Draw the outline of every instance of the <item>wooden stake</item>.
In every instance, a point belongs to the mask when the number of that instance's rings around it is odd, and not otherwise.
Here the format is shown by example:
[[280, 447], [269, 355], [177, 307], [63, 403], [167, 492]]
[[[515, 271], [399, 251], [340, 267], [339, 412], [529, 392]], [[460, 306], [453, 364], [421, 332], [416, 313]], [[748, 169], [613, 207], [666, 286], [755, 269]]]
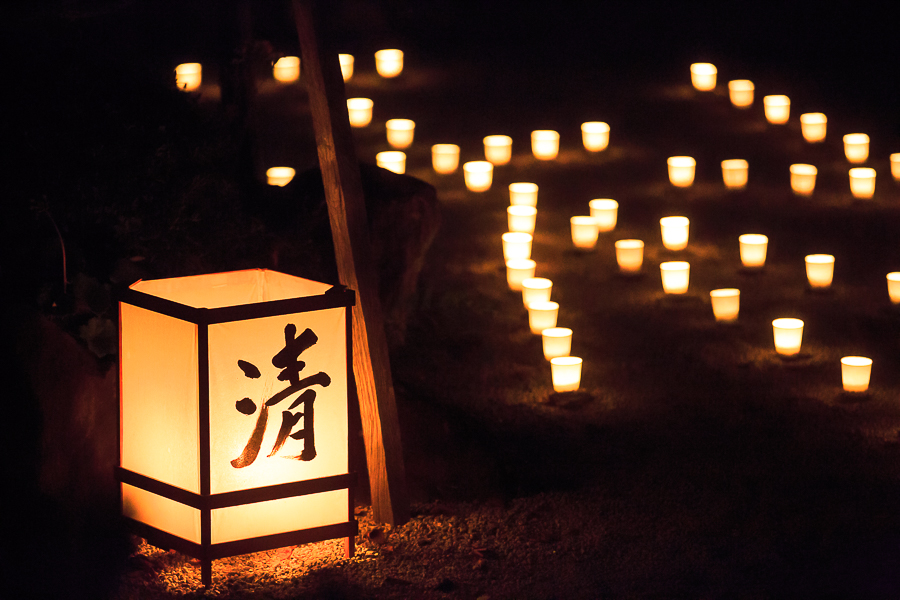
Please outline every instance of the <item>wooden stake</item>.
[[342, 284], [358, 292], [357, 303], [353, 310], [352, 334], [353, 342], [353, 367], [359, 399], [374, 515], [376, 521], [398, 525], [408, 521], [409, 511], [399, 426], [376, 273], [371, 257], [367, 218], [357, 159], [351, 134], [343, 81], [337, 53], [325, 48], [321, 53], [316, 37], [314, 16], [310, 0], [293, 0], [294, 13], [329, 215], [339, 275]]

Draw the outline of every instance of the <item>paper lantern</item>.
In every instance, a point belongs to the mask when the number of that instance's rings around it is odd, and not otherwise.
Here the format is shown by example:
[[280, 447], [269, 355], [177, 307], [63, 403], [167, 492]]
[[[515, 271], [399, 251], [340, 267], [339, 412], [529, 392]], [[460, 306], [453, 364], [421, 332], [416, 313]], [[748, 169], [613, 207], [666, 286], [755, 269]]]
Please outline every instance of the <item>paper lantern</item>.
[[464, 178], [467, 189], [474, 192], [483, 192], [489, 190], [492, 184], [493, 165], [487, 161], [470, 161], [463, 164]]
[[752, 105], [754, 98], [754, 85], [752, 81], [748, 80], [733, 80], [728, 83], [730, 101], [736, 108], [746, 108]]
[[774, 341], [776, 352], [781, 355], [790, 356], [798, 354], [800, 350], [804, 324], [802, 320], [793, 318], [779, 318], [772, 322], [773, 327]]
[[811, 288], [822, 289], [830, 287], [833, 277], [834, 264], [835, 260], [833, 255], [823, 254], [813, 254], [805, 256], [806, 272], [809, 284]]
[[876, 172], [874, 168], [863, 168], [857, 167], [849, 170], [850, 186], [853, 197], [859, 199], [869, 199], [874, 196]]
[[869, 135], [860, 133], [847, 134], [843, 136], [844, 150], [846, 158], [850, 163], [859, 164], [866, 162], [869, 151]]
[[267, 179], [267, 184], [275, 186], [285, 186], [292, 180], [295, 175], [295, 169], [288, 167], [273, 167], [266, 170]]
[[611, 199], [594, 199], [589, 202], [590, 215], [597, 222], [600, 232], [607, 232], [611, 231], [615, 228], [617, 221], [618, 202]]
[[354, 292], [264, 269], [137, 282], [120, 295], [120, 465], [116, 470], [124, 513], [137, 534], [153, 543], [200, 559], [203, 584], [211, 585], [211, 560], [284, 546], [345, 537], [349, 554], [357, 531], [348, 458], [348, 382], [351, 376], [351, 314]]
[[538, 191], [538, 185], [528, 182], [517, 182], [509, 184], [510, 204], [515, 205], [519, 205], [536, 206]]
[[185, 63], [179, 65], [175, 68], [176, 78], [176, 85], [180, 90], [187, 91], [195, 91], [200, 87], [202, 79], [202, 67], [200, 63]]
[[507, 280], [509, 288], [514, 291], [522, 291], [522, 282], [526, 279], [534, 276], [536, 265], [535, 261], [530, 259], [512, 259], [506, 261], [507, 276]]
[[529, 326], [532, 333], [539, 335], [545, 329], [555, 327], [557, 323], [558, 311], [559, 307], [558, 303], [551, 301], [541, 301], [528, 304], [527, 307], [529, 318]]
[[866, 357], [856, 356], [846, 356], [841, 359], [843, 390], [847, 392], [860, 393], [868, 391], [872, 364], [872, 359]]
[[740, 190], [745, 188], [748, 180], [748, 161], [741, 159], [729, 159], [721, 162], [724, 183], [727, 188], [734, 190]]
[[500, 166], [508, 164], [511, 159], [512, 138], [505, 135], [488, 135], [483, 140], [485, 156], [486, 160], [496, 166]]
[[784, 95], [769, 95], [764, 97], [764, 110], [766, 118], [771, 124], [784, 124], [789, 120], [790, 108], [790, 99]]
[[693, 63], [690, 68], [692, 84], [698, 91], [710, 91], [714, 89], [716, 84], [717, 70], [715, 66], [709, 63]]
[[739, 289], [733, 288], [723, 288], [710, 291], [711, 304], [715, 319], [719, 322], [732, 322], [736, 320], [739, 314], [740, 298], [740, 293]]
[[277, 81], [285, 83], [295, 82], [299, 79], [300, 71], [300, 59], [296, 56], [286, 56], [278, 59], [273, 66], [273, 76]]
[[605, 150], [608, 145], [610, 128], [608, 124], [604, 122], [586, 122], [581, 125], [583, 144], [588, 151], [597, 152]]
[[822, 113], [805, 113], [800, 116], [801, 130], [803, 136], [806, 141], [812, 143], [820, 142], [824, 140], [826, 136], [827, 124], [827, 117]]
[[599, 233], [599, 224], [596, 219], [590, 216], [572, 216], [570, 220], [572, 240], [576, 248], [583, 250], [590, 250], [595, 247]]
[[405, 173], [406, 155], [403, 151], [383, 151], [376, 154], [376, 164], [380, 167], [399, 174]]
[[676, 295], [685, 294], [689, 286], [689, 280], [690, 266], [688, 262], [682, 261], [668, 261], [660, 264], [661, 277], [663, 289], [666, 294]]
[[541, 332], [542, 338], [542, 348], [545, 359], [549, 361], [557, 357], [566, 356], [570, 355], [573, 331], [569, 328], [555, 327], [545, 329]]
[[791, 180], [791, 186], [793, 191], [796, 195], [809, 196], [813, 193], [815, 187], [817, 172], [817, 167], [807, 164], [794, 164], [790, 166]]
[[347, 81], [352, 78], [354, 71], [354, 64], [355, 60], [353, 55], [349, 54], [339, 54], [339, 60], [343, 81]]
[[521, 232], [508, 232], [501, 235], [501, 239], [503, 248], [504, 260], [507, 261], [514, 259], [526, 259], [530, 258], [533, 238], [532, 235]]
[[385, 123], [386, 129], [386, 135], [389, 145], [397, 149], [403, 149], [407, 148], [413, 143], [415, 124], [412, 120], [406, 119], [390, 119]]
[[392, 78], [397, 76], [403, 71], [403, 61], [404, 55], [402, 51], [398, 49], [386, 49], [375, 52], [375, 58], [376, 70], [379, 75], [385, 78]]
[[689, 236], [689, 219], [682, 216], [671, 216], [662, 218], [660, 220], [661, 233], [663, 246], [668, 250], [677, 251], [682, 250], [687, 247]]
[[891, 171], [892, 175], [895, 180], [900, 181], [900, 153], [894, 153], [890, 155]]
[[552, 160], [557, 157], [559, 149], [559, 136], [558, 132], [551, 130], [536, 130], [531, 133], [532, 152], [536, 159], [543, 160]]
[[623, 239], [615, 242], [615, 246], [617, 263], [621, 272], [625, 274], [635, 274], [640, 272], [642, 266], [643, 256], [644, 242], [636, 239]]
[[355, 128], [360, 128], [368, 126], [372, 120], [373, 100], [366, 98], [349, 98], [347, 102], [350, 125]]
[[760, 268], [764, 266], [767, 252], [767, 245], [768, 241], [767, 236], [760, 234], [745, 234], [739, 236], [740, 254], [743, 266], [747, 268]]
[[900, 272], [891, 272], [886, 276], [889, 295], [890, 299], [893, 304], [900, 304]]
[[566, 356], [556, 357], [551, 359], [551, 375], [554, 391], [558, 393], [567, 392], [573, 392], [579, 390], [583, 360], [578, 357]]
[[671, 184], [677, 187], [690, 187], [694, 181], [696, 162], [694, 158], [687, 156], [675, 156], [667, 159], [668, 173]]
[[449, 174], [453, 173], [458, 169], [459, 161], [460, 147], [455, 144], [436, 144], [432, 146], [432, 159], [433, 169], [440, 174]]
[[536, 217], [536, 208], [529, 206], [512, 205], [507, 208], [508, 218], [508, 230], [525, 232], [530, 234], [534, 233]]
[[548, 278], [532, 277], [523, 280], [521, 286], [523, 303], [527, 308], [529, 304], [537, 302], [546, 302], [550, 301], [552, 286], [552, 281]]

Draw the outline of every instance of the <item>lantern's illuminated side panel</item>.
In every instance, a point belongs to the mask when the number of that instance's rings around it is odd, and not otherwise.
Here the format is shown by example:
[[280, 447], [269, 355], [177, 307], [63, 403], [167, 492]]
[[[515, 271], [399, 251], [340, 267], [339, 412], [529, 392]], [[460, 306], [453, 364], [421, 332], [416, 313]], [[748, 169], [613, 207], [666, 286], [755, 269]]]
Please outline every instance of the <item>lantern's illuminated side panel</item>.
[[170, 499], [124, 483], [121, 485], [123, 508], [124, 515], [139, 522], [144, 523], [189, 541], [196, 544], [201, 544], [201, 516], [199, 510]]
[[[333, 524], [346, 523], [348, 518], [349, 492], [345, 489], [212, 510], [212, 544], [242, 540], [262, 535], [267, 535]], [[300, 527], [296, 526], [299, 521], [304, 522]]]

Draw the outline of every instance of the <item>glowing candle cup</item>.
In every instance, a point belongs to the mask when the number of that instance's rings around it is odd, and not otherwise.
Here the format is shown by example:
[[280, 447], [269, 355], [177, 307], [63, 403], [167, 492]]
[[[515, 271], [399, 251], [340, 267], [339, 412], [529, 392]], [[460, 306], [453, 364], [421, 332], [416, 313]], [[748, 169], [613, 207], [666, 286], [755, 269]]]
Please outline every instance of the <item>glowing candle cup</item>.
[[890, 155], [891, 171], [892, 175], [895, 180], [900, 181], [900, 153], [894, 153]]
[[850, 163], [859, 164], [866, 162], [869, 152], [869, 135], [860, 133], [847, 134], [843, 136], [844, 150], [846, 158]]
[[663, 289], [666, 294], [673, 295], [681, 295], [687, 292], [689, 285], [689, 280], [690, 266], [688, 262], [682, 261], [668, 261], [660, 264], [661, 277]]
[[522, 293], [523, 303], [527, 308], [529, 304], [536, 302], [549, 302], [552, 290], [552, 281], [546, 278], [536, 277], [531, 277], [522, 281]]
[[690, 68], [692, 84], [698, 91], [710, 91], [714, 89], [716, 84], [717, 70], [715, 66], [709, 63], [693, 63]]
[[736, 108], [748, 108], [753, 104], [754, 96], [754, 85], [752, 81], [748, 80], [733, 80], [728, 83], [730, 101]]
[[889, 297], [893, 305], [900, 304], [900, 272], [891, 272], [886, 275]]
[[802, 320], [793, 318], [779, 318], [772, 321], [775, 347], [778, 354], [784, 356], [793, 356], [800, 352], [804, 324]]
[[546, 360], [569, 355], [571, 351], [572, 335], [574, 334], [570, 328], [556, 327], [544, 329], [541, 334], [542, 336], [542, 349]]
[[474, 192], [483, 192], [489, 190], [492, 184], [493, 165], [487, 161], [472, 161], [464, 163], [463, 167], [465, 182], [467, 189]]
[[694, 180], [695, 174], [696, 162], [694, 158], [687, 156], [675, 156], [667, 159], [668, 170], [668, 174], [671, 184], [677, 187], [690, 187]]
[[293, 56], [286, 56], [278, 59], [273, 66], [273, 76], [278, 82], [289, 83], [299, 80], [300, 70], [300, 61], [299, 57]]
[[200, 87], [202, 79], [202, 67], [200, 63], [186, 63], [178, 65], [175, 69], [176, 77], [176, 86], [183, 91], [195, 91]]
[[279, 186], [283, 187], [291, 181], [295, 175], [295, 169], [288, 167], [271, 167], [266, 172], [268, 185]]
[[689, 218], [681, 216], [671, 216], [660, 219], [661, 234], [663, 246], [668, 250], [677, 251], [682, 250], [687, 247], [689, 236]]
[[373, 100], [366, 98], [348, 98], [347, 103], [350, 125], [355, 128], [360, 128], [368, 126], [372, 120]]
[[875, 169], [869, 168], [863, 168], [857, 167], [849, 170], [850, 186], [853, 197], [859, 199], [869, 199], [874, 196], [876, 175]]
[[790, 108], [790, 98], [784, 95], [769, 95], [764, 97], [764, 110], [766, 118], [771, 124], [784, 124], [789, 120]]
[[551, 358], [551, 374], [554, 391], [558, 393], [567, 392], [573, 392], [579, 390], [583, 360], [581, 358], [569, 356]]
[[767, 236], [760, 234], [745, 234], [739, 236], [740, 252], [741, 260], [744, 268], [756, 269], [764, 267], [767, 251]]
[[391, 147], [398, 149], [403, 149], [407, 148], [413, 143], [415, 124], [412, 120], [406, 119], [390, 119], [385, 123], [387, 141]]
[[504, 260], [507, 261], [514, 259], [530, 259], [533, 238], [532, 235], [521, 232], [508, 232], [501, 235], [501, 238], [504, 256]]
[[528, 259], [512, 259], [506, 261], [507, 277], [508, 286], [513, 291], [521, 291], [523, 281], [534, 276], [536, 265], [535, 261]]
[[432, 146], [432, 163], [434, 171], [440, 174], [449, 174], [454, 173], [458, 169], [460, 148], [455, 144], [436, 144]]
[[550, 130], [536, 130], [531, 133], [532, 152], [536, 159], [543, 160], [552, 160], [557, 157], [559, 149], [559, 136], [558, 132]]
[[557, 323], [559, 304], [552, 301], [540, 301], [531, 303], [527, 305], [529, 320], [529, 326], [532, 333], [538, 335], [545, 329], [555, 327]]
[[811, 196], [815, 187], [817, 172], [817, 167], [807, 164], [794, 164], [790, 166], [791, 180], [791, 186], [794, 193], [801, 196]]
[[640, 272], [642, 267], [643, 257], [644, 242], [636, 239], [623, 239], [615, 242], [616, 258], [621, 273], [626, 274], [636, 274]]
[[610, 129], [608, 124], [604, 122], [584, 122], [581, 126], [583, 144], [586, 150], [593, 152], [597, 152], [605, 150], [608, 146]]
[[600, 226], [595, 218], [588, 216], [574, 216], [570, 218], [572, 240], [576, 248], [583, 250], [590, 250], [595, 247], [598, 237]]
[[871, 372], [872, 363], [872, 359], [866, 357], [856, 356], [849, 356], [841, 358], [842, 383], [843, 390], [847, 392], [858, 393], [866, 392], [868, 390]]
[[721, 162], [724, 183], [728, 189], [736, 190], [740, 190], [746, 187], [748, 179], [748, 161], [741, 159], [729, 159]]
[[537, 184], [526, 182], [509, 183], [510, 205], [517, 205], [536, 206], [538, 192], [538, 188]]
[[826, 138], [827, 124], [827, 117], [822, 113], [805, 113], [800, 116], [801, 130], [803, 136], [806, 141], [812, 143], [822, 142]]
[[599, 228], [599, 232], [607, 232], [611, 231], [615, 228], [617, 221], [618, 202], [611, 199], [594, 199], [589, 202], [590, 216], [596, 220]]
[[833, 279], [834, 265], [835, 260], [833, 255], [823, 254], [812, 254], [805, 257], [806, 272], [808, 281], [811, 288], [816, 289], [824, 289], [830, 287]]
[[496, 166], [500, 166], [508, 164], [511, 159], [512, 138], [505, 135], [490, 135], [485, 137], [483, 141], [486, 160]]
[[355, 60], [353, 55], [349, 54], [339, 54], [339, 61], [343, 79], [345, 82], [352, 78], [354, 71], [354, 64]]
[[406, 154], [401, 151], [384, 151], [376, 154], [376, 160], [377, 166], [384, 168], [395, 173], [401, 174], [405, 173]]
[[514, 205], [507, 208], [508, 220], [508, 230], [512, 232], [522, 232], [534, 234], [536, 215], [536, 208], [529, 206], [524, 206]]
[[719, 322], [731, 322], [736, 321], [739, 313], [740, 299], [740, 291], [735, 288], [723, 288], [710, 291], [710, 295], [712, 308], [715, 319]]
[[403, 71], [403, 65], [404, 55], [402, 51], [398, 49], [387, 49], [376, 51], [375, 56], [376, 70], [381, 77], [388, 78], [392, 78], [397, 76]]

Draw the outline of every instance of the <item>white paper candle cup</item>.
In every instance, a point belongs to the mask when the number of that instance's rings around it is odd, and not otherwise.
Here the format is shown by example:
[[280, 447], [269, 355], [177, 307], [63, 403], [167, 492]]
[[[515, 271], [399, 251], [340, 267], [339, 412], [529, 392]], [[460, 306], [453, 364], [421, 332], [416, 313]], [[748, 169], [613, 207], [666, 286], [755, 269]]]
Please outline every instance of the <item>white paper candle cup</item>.
[[617, 263], [621, 272], [625, 274], [635, 274], [640, 272], [642, 267], [643, 257], [644, 242], [636, 239], [623, 239], [615, 242], [615, 246]]
[[694, 158], [687, 156], [676, 156], [667, 158], [668, 174], [671, 184], [677, 187], [690, 187], [694, 180], [695, 174], [696, 162]]
[[347, 102], [350, 125], [355, 128], [360, 128], [368, 126], [371, 122], [372, 118], [373, 104], [373, 100], [366, 98], [349, 98]]
[[295, 175], [295, 169], [288, 167], [270, 167], [266, 172], [268, 185], [279, 186], [283, 187], [291, 181]]
[[536, 265], [535, 261], [530, 259], [513, 259], [506, 261], [507, 275], [507, 280], [509, 288], [513, 291], [521, 291], [523, 281], [534, 276]]
[[895, 180], [900, 181], [900, 153], [892, 153], [890, 157], [891, 170], [892, 176]]
[[406, 119], [390, 119], [385, 123], [387, 140], [390, 146], [397, 149], [403, 149], [407, 148], [413, 143], [415, 124], [412, 120]]
[[723, 288], [710, 291], [710, 295], [712, 308], [715, 319], [719, 322], [732, 322], [736, 320], [739, 314], [740, 298], [740, 291], [736, 288]]
[[727, 188], [734, 190], [740, 190], [746, 187], [748, 179], [748, 161], [741, 159], [730, 159], [722, 161], [721, 166], [722, 166], [723, 180]]
[[835, 260], [833, 255], [825, 254], [812, 254], [805, 257], [806, 272], [809, 284], [811, 288], [822, 289], [830, 287], [833, 279], [834, 265]]
[[536, 217], [536, 208], [529, 206], [512, 205], [507, 208], [508, 222], [508, 230], [514, 232], [523, 232], [531, 234], [534, 233]]
[[300, 70], [300, 59], [296, 56], [285, 56], [278, 59], [273, 66], [273, 78], [280, 82], [287, 83], [299, 80]]
[[789, 120], [790, 110], [790, 100], [788, 96], [782, 95], [769, 95], [764, 97], [764, 110], [766, 118], [771, 124], [784, 124]]
[[339, 54], [339, 61], [343, 79], [345, 82], [352, 78], [354, 71], [354, 64], [355, 60], [353, 55], [349, 54]]
[[709, 63], [693, 63], [690, 68], [692, 84], [698, 91], [710, 91], [714, 89], [716, 84], [717, 70], [715, 66]]
[[603, 151], [608, 147], [610, 127], [606, 122], [584, 122], [581, 126], [583, 144], [586, 150], [593, 152]]
[[510, 204], [517, 205], [536, 206], [538, 193], [538, 185], [528, 182], [517, 182], [509, 184]]
[[889, 297], [893, 305], [900, 304], [900, 272], [891, 272], [886, 275]]
[[464, 178], [467, 189], [473, 192], [483, 192], [489, 190], [492, 184], [493, 165], [487, 161], [470, 161], [463, 164]]
[[406, 154], [401, 151], [384, 151], [376, 154], [376, 160], [377, 166], [384, 168], [395, 173], [401, 174], [405, 173], [406, 159]]
[[791, 186], [793, 191], [796, 195], [809, 196], [813, 193], [815, 187], [817, 172], [817, 167], [807, 164], [794, 164], [790, 166], [791, 180]]
[[869, 135], [861, 133], [848, 134], [843, 136], [844, 150], [846, 158], [850, 163], [859, 164], [866, 162], [869, 152]]
[[874, 196], [876, 175], [875, 169], [862, 167], [849, 169], [850, 186], [851, 192], [854, 198], [861, 199], [869, 199]]
[[545, 329], [541, 332], [543, 353], [546, 360], [569, 355], [571, 351], [572, 337], [573, 333], [571, 328], [553, 327]]
[[398, 76], [402, 72], [404, 55], [402, 51], [398, 49], [386, 49], [375, 52], [375, 58], [376, 70], [379, 75], [385, 78], [390, 78]]
[[754, 96], [754, 85], [752, 81], [748, 80], [733, 80], [728, 83], [730, 101], [736, 108], [748, 108], [753, 104]]
[[589, 216], [574, 216], [570, 218], [572, 240], [576, 248], [583, 250], [590, 250], [595, 247], [598, 237], [600, 228], [597, 220]]
[[866, 357], [856, 356], [846, 356], [841, 359], [842, 380], [843, 390], [847, 392], [861, 393], [868, 390], [871, 372], [872, 363], [872, 359]]
[[663, 289], [666, 294], [673, 295], [685, 294], [689, 287], [689, 280], [690, 266], [688, 262], [684, 261], [668, 261], [660, 264], [660, 269]]
[[529, 326], [532, 333], [538, 335], [545, 329], [555, 327], [557, 323], [558, 311], [559, 307], [558, 303], [551, 301], [532, 302], [527, 306], [529, 318]]
[[689, 238], [689, 218], [681, 216], [671, 216], [660, 219], [661, 234], [663, 246], [668, 250], [677, 251], [682, 250], [687, 247]]
[[767, 236], [760, 234], [744, 234], [739, 236], [740, 254], [742, 263], [745, 268], [761, 268], [764, 266], [767, 252], [767, 246], [768, 240]]
[[504, 260], [507, 261], [514, 259], [530, 259], [533, 237], [529, 234], [521, 232], [508, 232], [501, 235], [504, 256]]
[[530, 303], [541, 302], [550, 302], [553, 282], [549, 279], [540, 277], [532, 277], [523, 280], [521, 284], [523, 303], [527, 308]]
[[559, 149], [559, 133], [552, 130], [536, 130], [531, 133], [532, 152], [535, 158], [542, 160], [553, 160], [557, 157]]
[[775, 347], [777, 353], [784, 356], [791, 356], [799, 353], [801, 345], [804, 324], [802, 320], [793, 318], [779, 318], [772, 321]]
[[827, 119], [825, 114], [818, 112], [816, 113], [805, 113], [800, 116], [801, 130], [803, 136], [806, 141], [812, 143], [822, 142], [826, 138], [827, 124]]
[[600, 232], [607, 232], [611, 231], [615, 228], [617, 221], [618, 202], [612, 199], [594, 199], [589, 202], [590, 216], [597, 221]]
[[486, 160], [496, 166], [506, 165], [510, 162], [512, 153], [512, 137], [504, 135], [490, 135], [483, 138], [485, 156]]
[[460, 147], [455, 144], [436, 144], [432, 146], [432, 163], [434, 171], [440, 174], [450, 174], [457, 171], [459, 164]]
[[202, 80], [202, 67], [200, 63], [186, 63], [177, 65], [175, 69], [176, 77], [176, 86], [183, 91], [195, 91], [200, 87]]
[[551, 358], [551, 374], [554, 391], [558, 393], [567, 392], [573, 392], [579, 390], [583, 362], [581, 358], [569, 356]]

